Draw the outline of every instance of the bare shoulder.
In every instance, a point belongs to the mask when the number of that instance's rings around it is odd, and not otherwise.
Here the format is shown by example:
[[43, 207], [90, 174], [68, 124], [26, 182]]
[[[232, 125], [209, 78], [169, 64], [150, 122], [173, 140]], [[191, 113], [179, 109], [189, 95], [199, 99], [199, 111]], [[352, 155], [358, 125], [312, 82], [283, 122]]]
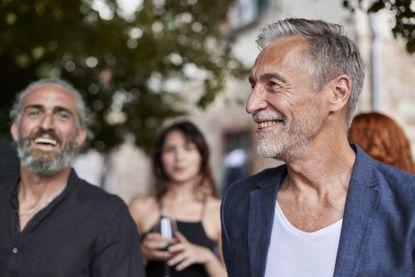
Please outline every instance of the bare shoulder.
[[206, 200], [206, 208], [204, 217], [203, 222], [204, 227], [207, 234], [212, 240], [217, 241], [220, 239], [221, 228], [220, 221], [220, 210], [221, 200], [215, 197], [209, 196]]
[[129, 208], [131, 215], [137, 226], [140, 231], [144, 231], [149, 228], [150, 225], [157, 220], [158, 216], [158, 205], [156, 197], [153, 195], [145, 195], [141, 196], [136, 196], [130, 203]]
[[129, 208], [131, 212], [135, 212], [139, 213], [146, 212], [146, 211], [154, 209], [156, 207], [157, 209], [157, 201], [155, 196], [153, 195], [141, 195], [134, 198], [133, 199], [130, 203]]
[[220, 211], [221, 200], [215, 197], [211, 196], [209, 196], [206, 203], [207, 204], [207, 208], [213, 212], [215, 212], [215, 213]]

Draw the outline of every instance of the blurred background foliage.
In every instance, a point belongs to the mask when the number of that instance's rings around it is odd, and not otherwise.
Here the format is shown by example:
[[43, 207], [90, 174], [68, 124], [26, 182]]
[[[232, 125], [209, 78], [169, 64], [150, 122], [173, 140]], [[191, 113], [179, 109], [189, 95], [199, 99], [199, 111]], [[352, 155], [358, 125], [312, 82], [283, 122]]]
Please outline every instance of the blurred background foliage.
[[88, 104], [95, 119], [95, 123], [92, 127], [94, 135], [89, 146], [104, 152], [112, 149], [124, 141], [125, 136], [130, 134], [134, 136], [136, 145], [148, 150], [164, 120], [185, 113], [176, 103], [178, 95], [170, 92], [164, 85], [166, 80], [179, 79], [182, 85], [186, 85], [186, 80], [199, 80], [203, 87], [203, 92], [197, 102], [198, 107], [205, 108], [224, 87], [225, 74], [240, 75], [245, 71], [240, 62], [231, 55], [231, 40], [220, 31], [233, 0], [210, 1], [206, 0], [156, 0], [126, 1], [104, 0], [61, 1], [51, 0], [0, 0], [0, 90], [1, 94], [0, 109], [1, 134], [7, 134], [9, 130], [9, 110], [16, 93], [22, 89], [30, 82], [40, 78], [59, 77], [67, 80], [80, 90]]
[[[238, 60], [231, 54], [232, 39], [221, 31], [229, 10], [236, 0], [211, 1], [207, 0], [94, 0], [68, 1], [44, 0], [0, 0], [0, 63], [1, 67], [0, 82], [0, 135], [8, 135], [10, 123], [8, 113], [15, 94], [30, 82], [38, 79], [57, 76], [67, 80], [80, 90], [88, 104], [95, 119], [92, 129], [95, 135], [89, 146], [103, 152], [110, 150], [123, 142], [126, 136], [132, 134], [137, 145], [148, 151], [155, 136], [165, 119], [186, 113], [177, 103], [179, 94], [169, 92], [165, 81], [172, 80], [182, 80], [178, 83], [186, 87], [186, 81], [197, 80], [203, 85], [203, 91], [196, 104], [204, 109], [223, 88], [226, 75], [241, 76], [246, 71]], [[338, 0], [343, 2], [344, 7], [353, 10], [360, 8], [370, 13], [386, 9], [391, 11], [395, 19], [392, 31], [396, 37], [404, 38], [409, 52], [415, 52], [415, 20], [412, 0], [375, 0], [368, 6], [361, 0]]]
[[365, 10], [368, 14], [378, 12], [382, 10], [388, 10], [392, 15], [392, 28], [391, 30], [395, 38], [400, 38], [404, 40], [406, 45], [406, 48], [409, 53], [415, 53], [415, 1], [411, 0], [373, 0], [369, 1], [363, 0], [343, 0], [343, 6], [348, 9], [352, 11], [359, 9]]

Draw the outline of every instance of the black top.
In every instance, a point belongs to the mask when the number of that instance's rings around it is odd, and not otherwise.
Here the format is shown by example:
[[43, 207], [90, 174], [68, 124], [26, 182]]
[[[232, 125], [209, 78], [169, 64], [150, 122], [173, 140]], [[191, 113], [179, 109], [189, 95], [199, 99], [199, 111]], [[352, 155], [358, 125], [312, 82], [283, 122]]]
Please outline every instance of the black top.
[[18, 180], [0, 185], [0, 275], [6, 277], [73, 277], [106, 276], [110, 277], [119, 276], [133, 277], [144, 276], [139, 249], [139, 241], [135, 225], [129, 214], [127, 207], [119, 197], [109, 194], [77, 177], [76, 173], [72, 170], [66, 189], [45, 208], [37, 213], [20, 233], [18, 213], [17, 186]]
[[[215, 251], [215, 242], [209, 239], [203, 227], [201, 220], [193, 222], [179, 221], [176, 220], [177, 228], [186, 238], [190, 242], [197, 245], [202, 246], [207, 248], [213, 252]], [[170, 277], [200, 277], [209, 276], [206, 271], [203, 265], [199, 264], [193, 264], [185, 269], [179, 272], [174, 269], [174, 267], [169, 267]], [[149, 261], [146, 267], [146, 272], [147, 276], [152, 277], [165, 277], [165, 269], [168, 265], [166, 263], [159, 261]], [[204, 213], [205, 207], [205, 202], [202, 209], [201, 218], [202, 218]], [[143, 234], [143, 237], [150, 232], [153, 228], [149, 231]]]
[[3, 137], [0, 137], [0, 182], [2, 182], [6, 180], [11, 178], [15, 178], [18, 176], [19, 162], [16, 149], [13, 146], [11, 141]]

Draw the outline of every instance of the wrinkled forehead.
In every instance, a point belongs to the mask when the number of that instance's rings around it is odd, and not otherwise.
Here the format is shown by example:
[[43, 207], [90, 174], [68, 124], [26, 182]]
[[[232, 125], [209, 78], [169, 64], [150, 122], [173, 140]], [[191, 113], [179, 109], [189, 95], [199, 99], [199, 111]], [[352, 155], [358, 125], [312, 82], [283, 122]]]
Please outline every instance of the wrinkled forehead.
[[307, 45], [307, 41], [305, 38], [298, 36], [287, 36], [289, 37], [284, 37], [276, 39], [272, 42], [260, 52], [257, 58], [257, 61], [262, 61], [268, 59], [276, 59], [274, 58], [282, 59], [286, 59], [295, 57], [299, 58], [302, 56]]
[[33, 88], [27, 93], [23, 99], [22, 104], [22, 108], [24, 109], [28, 106], [34, 105], [45, 108], [54, 108], [59, 107], [64, 108], [76, 114], [79, 112], [76, 105], [76, 98], [71, 92], [64, 88], [58, 85], [52, 84], [43, 84]]
[[307, 47], [307, 41], [305, 38], [298, 36], [288, 36], [286, 37], [278, 38], [272, 42], [260, 52], [256, 59], [254, 64], [253, 71], [257, 68], [261, 68], [263, 66], [275, 64], [286, 65], [296, 65], [301, 64], [301, 62], [304, 58], [304, 53]]

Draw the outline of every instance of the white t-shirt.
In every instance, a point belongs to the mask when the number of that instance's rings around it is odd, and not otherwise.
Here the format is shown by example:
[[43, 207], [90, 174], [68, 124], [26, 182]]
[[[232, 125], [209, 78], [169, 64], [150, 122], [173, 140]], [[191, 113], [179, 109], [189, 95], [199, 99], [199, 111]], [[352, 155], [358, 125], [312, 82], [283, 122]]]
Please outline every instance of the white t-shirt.
[[320, 277], [333, 276], [342, 223], [342, 219], [331, 225], [314, 232], [305, 232], [298, 229], [291, 224], [284, 215], [277, 201], [275, 216], [268, 253], [265, 273], [265, 277]]

